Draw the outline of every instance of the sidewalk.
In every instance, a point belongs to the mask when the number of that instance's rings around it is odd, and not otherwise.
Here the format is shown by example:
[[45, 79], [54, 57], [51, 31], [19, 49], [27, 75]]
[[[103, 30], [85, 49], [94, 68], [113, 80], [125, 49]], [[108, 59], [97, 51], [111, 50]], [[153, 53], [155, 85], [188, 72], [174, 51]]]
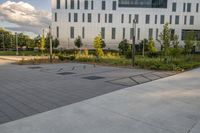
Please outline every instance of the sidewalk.
[[[19, 61], [23, 59], [25, 60], [37, 58], [42, 58], [39, 56], [0, 56], [0, 59], [5, 60], [15, 61]], [[46, 58], [47, 58], [47, 57], [46, 56]]]
[[29, 117], [2, 125], [0, 125], [0, 132], [3, 133], [199, 133], [200, 129], [200, 69], [196, 69], [191, 71], [190, 71], [166, 78], [140, 85], [117, 91], [101, 96], [74, 104], [57, 109], [44, 113]]

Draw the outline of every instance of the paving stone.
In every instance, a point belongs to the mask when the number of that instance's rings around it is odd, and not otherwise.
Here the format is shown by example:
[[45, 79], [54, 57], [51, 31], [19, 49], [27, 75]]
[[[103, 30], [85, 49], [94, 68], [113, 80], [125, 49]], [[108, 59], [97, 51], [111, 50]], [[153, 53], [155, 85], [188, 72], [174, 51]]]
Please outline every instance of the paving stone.
[[169, 76], [169, 75], [163, 72], [153, 72], [155, 73], [151, 73], [153, 74], [160, 77], [160, 78], [164, 78]]
[[129, 78], [123, 78], [125, 79], [120, 79], [112, 81], [109, 81], [110, 83], [122, 85], [126, 86], [130, 86], [137, 85], [137, 83]]
[[147, 74], [143, 74], [144, 77], [147, 78], [151, 80], [155, 80], [160, 79], [160, 77], [155, 75], [151, 73]]
[[143, 83], [149, 82], [150, 80], [144, 77], [139, 75], [140, 76], [135, 76], [130, 78], [132, 79], [138, 83], [140, 84]]
[[2, 124], [10, 121], [12, 120], [7, 117], [7, 116], [4, 116], [0, 117], [0, 124]]
[[[12, 121], [14, 118], [15, 120], [20, 118], [47, 111], [67, 105], [98, 96], [118, 90], [122, 89], [126, 86], [133, 86], [138, 84], [129, 78], [135, 75], [143, 74], [153, 72], [148, 70], [133, 69], [129, 69], [110, 67], [106, 67], [90, 65], [71, 63], [67, 63], [63, 64], [33, 66], [33, 65], [28, 66], [8, 65], [0, 65], [1, 67], [0, 75], [5, 75], [0, 77], [0, 102], [3, 101], [5, 102], [3, 106], [7, 106], [3, 109], [0, 108], [0, 113], [3, 112], [2, 116], [8, 115], [12, 117]], [[35, 67], [31, 69], [30, 67]], [[6, 112], [7, 114], [3, 114]]]

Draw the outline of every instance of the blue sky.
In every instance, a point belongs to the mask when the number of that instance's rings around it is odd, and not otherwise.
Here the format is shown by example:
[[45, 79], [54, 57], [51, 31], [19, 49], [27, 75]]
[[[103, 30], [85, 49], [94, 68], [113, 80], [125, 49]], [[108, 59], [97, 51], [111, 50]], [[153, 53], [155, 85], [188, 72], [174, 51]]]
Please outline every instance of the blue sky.
[[26, 34], [33, 35], [33, 36], [41, 33], [42, 29], [45, 29], [49, 25], [51, 18], [51, 0], [0, 0], [0, 27], [2, 27], [11, 31], [16, 32], [22, 32]]

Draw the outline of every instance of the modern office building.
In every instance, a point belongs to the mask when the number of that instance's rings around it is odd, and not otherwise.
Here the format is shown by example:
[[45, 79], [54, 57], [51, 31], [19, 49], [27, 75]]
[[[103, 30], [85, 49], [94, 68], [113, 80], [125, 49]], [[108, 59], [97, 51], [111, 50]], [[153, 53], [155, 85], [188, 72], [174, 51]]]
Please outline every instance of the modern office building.
[[53, 37], [60, 39], [60, 47], [69, 48], [74, 48], [74, 41], [76, 37], [80, 36], [83, 40], [85, 47], [89, 47], [92, 46], [93, 41], [96, 35], [100, 34], [105, 41], [108, 48], [117, 48], [119, 42], [125, 39], [131, 41], [133, 37], [134, 32], [133, 23], [133, 19], [136, 19], [137, 23], [136, 28], [136, 41], [137, 43], [145, 38], [147, 39], [153, 37], [155, 41], [159, 38], [159, 35], [162, 30], [165, 23], [170, 23], [171, 32], [179, 35], [180, 42], [183, 44], [183, 41], [186, 31], [194, 30], [196, 35], [196, 39], [200, 39], [200, 0], [52, 0], [52, 21]]

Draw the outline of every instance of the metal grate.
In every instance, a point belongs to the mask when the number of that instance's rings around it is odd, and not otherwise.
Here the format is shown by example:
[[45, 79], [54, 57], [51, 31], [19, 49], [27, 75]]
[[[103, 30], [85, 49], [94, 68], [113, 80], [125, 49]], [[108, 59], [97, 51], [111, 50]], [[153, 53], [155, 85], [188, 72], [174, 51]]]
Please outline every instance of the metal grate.
[[27, 67], [30, 69], [41, 69], [43, 67], [37, 66], [33, 67]]
[[89, 77], [84, 77], [84, 79], [93, 80], [105, 79], [104, 78], [106, 77], [94, 76], [87, 76]]
[[56, 73], [59, 75], [71, 75], [76, 73], [70, 72], [63, 72], [61, 73]]

